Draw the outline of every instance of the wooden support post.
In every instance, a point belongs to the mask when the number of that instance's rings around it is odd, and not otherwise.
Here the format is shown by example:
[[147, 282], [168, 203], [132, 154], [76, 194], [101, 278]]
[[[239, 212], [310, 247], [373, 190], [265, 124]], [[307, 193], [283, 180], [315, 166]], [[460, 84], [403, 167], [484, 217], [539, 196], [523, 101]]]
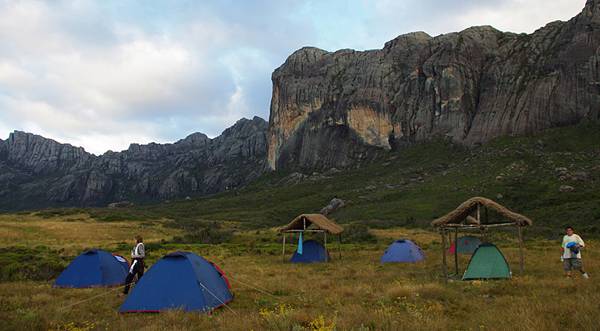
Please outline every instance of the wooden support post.
[[446, 236], [445, 229], [441, 229], [442, 245], [442, 270], [444, 278], [444, 282], [447, 283], [448, 281], [447, 267], [446, 254]]
[[326, 231], [322, 233], [324, 233], [324, 246], [326, 253], [326, 262], [329, 262], [329, 253], [327, 249], [327, 233]]
[[522, 227], [519, 225], [517, 225], [519, 242], [520, 265], [520, 274], [523, 275], [524, 273], [524, 244], [522, 231]]
[[455, 271], [455, 275], [458, 276], [459, 272], [458, 253], [458, 228], [455, 229], [454, 238], [454, 253]]
[[488, 208], [489, 207], [485, 206], [485, 223], [488, 224], [489, 224], [489, 219]]
[[285, 262], [285, 250], [286, 238], [286, 234], [284, 231], [283, 235], [282, 256], [282, 261]]
[[481, 223], [481, 219], [480, 204], [478, 204], [477, 207], [477, 220], [480, 225]]
[[338, 239], [338, 249], [340, 261], [342, 258], [341, 248], [342, 238], [341, 234], [340, 233], [338, 236], [339, 241]]

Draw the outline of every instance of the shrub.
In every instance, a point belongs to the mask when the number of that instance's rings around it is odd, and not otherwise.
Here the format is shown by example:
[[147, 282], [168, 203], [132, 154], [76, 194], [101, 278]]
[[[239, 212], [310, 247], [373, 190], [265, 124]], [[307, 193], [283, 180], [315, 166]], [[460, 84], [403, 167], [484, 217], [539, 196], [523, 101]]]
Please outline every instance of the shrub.
[[369, 228], [366, 224], [354, 223], [346, 226], [343, 234], [343, 238], [345, 242], [350, 242], [354, 243], [361, 242], [373, 243], [377, 242], [376, 237], [369, 232]]
[[229, 242], [233, 236], [233, 231], [221, 229], [220, 226], [211, 226], [209, 227], [198, 227], [191, 229], [187, 227], [186, 232], [183, 236], [178, 236], [173, 238], [173, 242], [177, 243], [190, 244], [219, 244]]
[[39, 246], [34, 248], [18, 247], [12, 247], [0, 248], [0, 281], [42, 280], [49, 280], [54, 278], [60, 274], [66, 266], [66, 262], [61, 258], [57, 252], [43, 246]]

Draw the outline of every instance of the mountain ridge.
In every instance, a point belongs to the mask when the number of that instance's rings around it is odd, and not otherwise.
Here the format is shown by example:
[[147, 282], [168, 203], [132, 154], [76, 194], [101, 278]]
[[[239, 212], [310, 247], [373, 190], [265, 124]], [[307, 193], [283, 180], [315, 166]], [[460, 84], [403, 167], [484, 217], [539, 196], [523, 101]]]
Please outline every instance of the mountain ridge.
[[218, 192], [240, 186], [261, 175], [265, 168], [264, 161], [266, 153], [266, 136], [267, 122], [257, 116], [252, 119], [241, 119], [213, 140], [202, 133], [194, 133], [174, 143], [162, 144], [131, 144], [128, 149], [118, 152], [109, 151], [99, 156], [86, 152], [83, 148], [61, 143], [38, 135], [17, 131], [10, 134], [7, 140], [0, 141], [0, 209], [18, 209], [22, 208], [70, 205], [99, 206], [122, 200], [161, 200], [190, 195], [202, 195]]

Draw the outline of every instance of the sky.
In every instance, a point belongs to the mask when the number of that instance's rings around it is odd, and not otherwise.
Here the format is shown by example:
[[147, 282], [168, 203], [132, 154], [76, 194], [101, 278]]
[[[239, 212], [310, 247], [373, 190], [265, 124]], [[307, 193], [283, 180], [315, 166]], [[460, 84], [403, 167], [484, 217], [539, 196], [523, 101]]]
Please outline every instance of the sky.
[[582, 10], [586, 0], [378, 0], [332, 1], [256, 0], [187, 1], [117, 0], [34, 1], [0, 0], [0, 139], [6, 139], [13, 130], [26, 131], [84, 148], [95, 154], [126, 149], [130, 143], [174, 142], [194, 132], [202, 132], [213, 138], [243, 117], [259, 116], [268, 120], [271, 92], [271, 73], [294, 51], [304, 46], [314, 46], [330, 51], [346, 48], [360, 50], [382, 48], [385, 42], [407, 32], [424, 31], [433, 36], [479, 25], [491, 25], [503, 31], [530, 33], [552, 21], [570, 19]]

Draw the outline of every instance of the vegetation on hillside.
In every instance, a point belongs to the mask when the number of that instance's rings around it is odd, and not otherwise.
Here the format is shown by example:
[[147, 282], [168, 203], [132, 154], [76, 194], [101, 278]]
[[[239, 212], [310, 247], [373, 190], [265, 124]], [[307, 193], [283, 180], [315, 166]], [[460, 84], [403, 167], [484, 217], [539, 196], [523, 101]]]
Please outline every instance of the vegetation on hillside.
[[[117, 209], [98, 208], [84, 210], [96, 219], [106, 221], [170, 219], [183, 226], [207, 226], [213, 221], [234, 221], [246, 228], [270, 227], [284, 224], [300, 213], [318, 212], [334, 195], [346, 201], [348, 205], [330, 216], [342, 223], [361, 223], [382, 228], [393, 226], [428, 227], [431, 220], [446, 213], [468, 198], [474, 196], [484, 196], [495, 200], [515, 211], [525, 214], [534, 220], [535, 224], [530, 232], [553, 237], [566, 224], [572, 224], [589, 235], [600, 235], [600, 124], [584, 124], [577, 126], [554, 129], [532, 136], [501, 138], [483, 146], [469, 149], [442, 141], [435, 141], [391, 152], [373, 162], [342, 171], [335, 169], [304, 174], [276, 172], [264, 176], [245, 188], [199, 199], [175, 201]], [[43, 211], [42, 213], [66, 213], [62, 211]]]

